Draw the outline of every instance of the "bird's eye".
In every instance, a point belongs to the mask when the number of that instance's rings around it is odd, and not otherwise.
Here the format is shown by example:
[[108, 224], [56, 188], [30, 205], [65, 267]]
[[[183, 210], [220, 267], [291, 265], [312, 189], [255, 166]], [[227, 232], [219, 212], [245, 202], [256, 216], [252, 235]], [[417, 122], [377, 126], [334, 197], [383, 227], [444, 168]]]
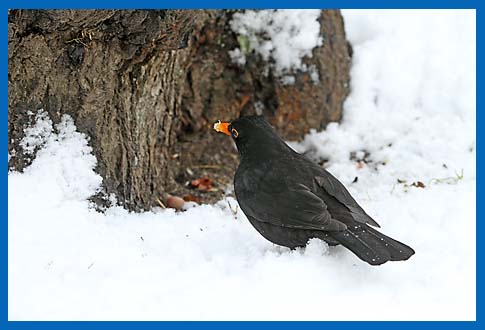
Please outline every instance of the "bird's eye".
[[239, 137], [238, 136], [238, 131], [236, 129], [232, 128], [231, 131], [232, 136], [235, 138]]

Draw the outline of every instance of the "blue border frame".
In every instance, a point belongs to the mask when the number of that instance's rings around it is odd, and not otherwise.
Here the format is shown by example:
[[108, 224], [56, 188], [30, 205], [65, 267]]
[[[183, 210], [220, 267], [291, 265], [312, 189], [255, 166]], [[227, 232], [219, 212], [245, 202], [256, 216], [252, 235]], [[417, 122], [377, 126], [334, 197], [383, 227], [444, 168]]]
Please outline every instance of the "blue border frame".
[[[0, 329], [30, 329], [34, 328], [59, 329], [111, 328], [120, 329], [150, 329], [162, 327], [167, 327], [175, 329], [194, 328], [225, 329], [229, 327], [233, 329], [240, 329], [248, 327], [265, 328], [292, 329], [296, 327], [328, 327], [332, 329], [349, 329], [357, 326], [361, 329], [380, 330], [418, 328], [434, 328], [442, 330], [459, 328], [464, 329], [478, 329], [481, 323], [481, 303], [480, 294], [482, 286], [479, 281], [482, 273], [480, 265], [482, 245], [479, 239], [478, 233], [484, 233], [479, 219], [482, 214], [477, 206], [477, 303], [476, 308], [477, 322], [290, 322], [135, 322], [8, 322], [8, 210], [8, 162], [7, 158], [8, 126], [8, 80], [4, 78], [1, 82], [3, 110], [1, 120], [7, 129], [0, 131], [4, 163], [5, 168], [1, 177], [1, 204], [1, 214], [2, 220], [0, 230], [4, 239], [0, 262], [3, 267], [1, 274], [1, 305]], [[363, 2], [358, 0], [330, 0], [326, 1], [304, 0], [295, 1], [281, 0], [238, 0], [225, 3], [217, 0], [208, 0], [198, 1], [192, 0], [172, 1], [140, 0], [130, 2], [126, 0], [101, 0], [67, 1], [51, 0], [45, 1], [21, 0], [17, 1], [9, 0], [0, 1], [0, 16], [4, 27], [1, 32], [0, 36], [2, 44], [8, 45], [8, 33], [7, 24], [8, 14], [7, 9], [26, 9], [69, 8], [73, 9], [114, 8], [128, 9], [135, 8], [228, 8], [381, 8], [464, 8], [477, 9], [477, 59], [481, 58], [480, 32], [481, 24], [479, 18], [481, 13], [478, 0], [445, 0], [441, 1], [431, 0], [372, 0]], [[2, 77], [8, 77], [8, 52], [4, 50], [0, 56]], [[477, 109], [479, 109], [481, 92], [479, 86], [481, 65], [477, 60]], [[482, 176], [477, 173], [477, 205], [480, 205], [481, 187], [483, 183]], [[481, 133], [477, 129], [477, 151], [482, 140]], [[481, 112], [477, 110], [477, 124], [483, 122]], [[481, 155], [477, 152], [477, 165], [481, 163]]]
[[167, 327], [171, 329], [192, 329], [205, 328], [213, 330], [225, 330], [229, 329], [233, 330], [246, 329], [265, 329], [272, 328], [280, 330], [293, 330], [298, 327], [312, 328], [315, 329], [327, 327], [333, 330], [350, 329], [354, 327], [359, 327], [359, 329], [386, 330], [391, 330], [418, 329], [422, 327], [427, 329], [432, 328], [443, 330], [458, 329], [462, 330], [478, 329], [478, 322], [420, 322], [416, 321], [408, 322], [387, 321], [383, 322], [372, 321], [368, 322], [348, 321], [344, 322], [332, 321], [291, 321], [287, 322], [277, 321], [247, 321], [243, 322], [231, 321], [211, 321], [201, 322], [197, 321], [187, 322], [188, 321], [180, 322], [170, 321], [166, 322], [160, 321], [138, 322], [134, 321], [124, 322], [120, 321], [114, 322], [71, 322], [62, 321], [58, 322], [8, 322], [7, 329], [22, 329], [43, 328], [51, 330], [106, 328], [112, 327], [117, 330], [134, 329], [141, 329], [139, 330]]
[[49, 0], [38, 1], [32, 0], [6, 0], [1, 6], [7, 8], [22, 9], [26, 8], [33, 9], [61, 8], [70, 9], [116, 8], [129, 9], [162, 8], [168, 9], [175, 8], [206, 8], [223, 9], [246, 8], [293, 8], [297, 9], [306, 8], [335, 8], [339, 9], [346, 8], [454, 8], [477, 8], [478, 4], [478, 0], [444, 0], [440, 1], [434, 0], [370, 0], [366, 1], [352, 0], [329, 0], [325, 1], [307, 0], [292, 1], [288, 0], [236, 0], [224, 2], [220, 0], [205, 0], [199, 1], [193, 0], [173, 1], [159, 0], [146, 0], [132, 1], [122, 0], [118, 1], [114, 0], [101, 0], [71, 1]]

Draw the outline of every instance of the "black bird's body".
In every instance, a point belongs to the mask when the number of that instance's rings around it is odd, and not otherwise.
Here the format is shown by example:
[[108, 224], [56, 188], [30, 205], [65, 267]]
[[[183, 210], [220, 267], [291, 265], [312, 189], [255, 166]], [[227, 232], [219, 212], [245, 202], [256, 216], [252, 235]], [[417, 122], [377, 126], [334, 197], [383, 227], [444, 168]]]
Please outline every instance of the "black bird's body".
[[250, 222], [261, 235], [273, 243], [293, 248], [306, 245], [310, 238], [319, 238], [331, 245], [342, 244], [363, 260], [373, 265], [378, 265], [390, 260], [405, 260], [415, 253], [410, 247], [384, 235], [368, 225], [380, 227], [357, 203], [346, 189], [337, 179], [324, 169], [291, 149], [284, 141], [279, 138], [264, 118], [255, 116], [241, 118], [234, 121], [229, 126], [241, 157], [239, 166], [235, 174], [234, 183], [236, 197], [241, 208]]

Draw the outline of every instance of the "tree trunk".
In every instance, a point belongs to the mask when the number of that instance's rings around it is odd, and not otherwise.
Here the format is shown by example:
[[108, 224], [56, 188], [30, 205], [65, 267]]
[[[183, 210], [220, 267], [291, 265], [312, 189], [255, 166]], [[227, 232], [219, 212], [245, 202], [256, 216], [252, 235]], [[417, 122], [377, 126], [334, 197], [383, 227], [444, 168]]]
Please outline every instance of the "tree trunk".
[[[262, 73], [267, 64], [256, 54], [248, 54], [246, 66], [233, 64], [228, 52], [239, 47], [237, 36], [229, 27], [234, 11], [182, 10], [141, 10], [131, 11], [109, 10], [10, 10], [9, 17], [9, 167], [21, 171], [29, 162], [20, 144], [25, 129], [33, 120], [29, 112], [43, 108], [56, 123], [64, 113], [72, 115], [79, 130], [88, 135], [98, 162], [97, 172], [102, 175], [105, 194], [115, 193], [120, 203], [133, 210], [148, 209], [171, 194], [182, 196], [193, 195], [205, 203], [219, 199], [232, 179], [237, 162], [237, 154], [230, 140], [211, 131], [213, 121], [226, 120], [261, 110], [284, 138], [294, 140], [302, 137], [311, 128], [323, 129], [328, 122], [340, 120], [343, 100], [348, 93], [350, 50], [345, 39], [343, 22], [339, 11], [322, 11], [320, 19], [323, 44], [313, 50], [313, 56], [305, 62], [315, 66], [320, 78], [318, 83], [313, 82], [308, 73], [297, 73], [294, 85], [284, 85], [271, 74]], [[188, 182], [199, 177], [212, 178], [215, 191], [205, 192], [191, 188]]]

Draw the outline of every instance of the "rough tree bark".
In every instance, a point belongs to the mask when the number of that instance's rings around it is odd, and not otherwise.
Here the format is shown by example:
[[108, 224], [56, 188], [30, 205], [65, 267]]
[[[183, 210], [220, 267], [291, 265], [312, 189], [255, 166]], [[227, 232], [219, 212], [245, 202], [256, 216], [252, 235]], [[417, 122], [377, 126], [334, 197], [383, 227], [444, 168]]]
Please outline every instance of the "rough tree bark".
[[[56, 123], [64, 113], [71, 115], [80, 131], [88, 135], [98, 162], [97, 172], [102, 175], [105, 193], [115, 193], [122, 205], [135, 210], [148, 209], [171, 194], [183, 196], [191, 193], [206, 203], [220, 198], [225, 186], [231, 182], [237, 161], [237, 154], [230, 140], [211, 131], [212, 123], [219, 119], [225, 120], [256, 112], [254, 104], [263, 104], [266, 117], [285, 138], [294, 140], [300, 138], [311, 128], [322, 129], [329, 121], [337, 121], [341, 118], [343, 100], [348, 93], [350, 50], [345, 38], [343, 22], [339, 11], [322, 11], [320, 18], [323, 46], [313, 49], [313, 57], [305, 62], [316, 66], [321, 80], [314, 84], [307, 73], [297, 73], [295, 85], [282, 85], [278, 79], [262, 73], [266, 64], [258, 56], [249, 54], [244, 68], [232, 63], [228, 52], [239, 46], [236, 35], [232, 32], [229, 23], [234, 11], [180, 10], [154, 10], [132, 11], [104, 10], [88, 11], [59, 10], [49, 11], [27, 10], [9, 10], [9, 140], [10, 168], [22, 170], [29, 162], [20, 145], [24, 130], [33, 121], [28, 112], [43, 108]], [[218, 191], [204, 192], [189, 189], [186, 182], [204, 175], [211, 178]]]

